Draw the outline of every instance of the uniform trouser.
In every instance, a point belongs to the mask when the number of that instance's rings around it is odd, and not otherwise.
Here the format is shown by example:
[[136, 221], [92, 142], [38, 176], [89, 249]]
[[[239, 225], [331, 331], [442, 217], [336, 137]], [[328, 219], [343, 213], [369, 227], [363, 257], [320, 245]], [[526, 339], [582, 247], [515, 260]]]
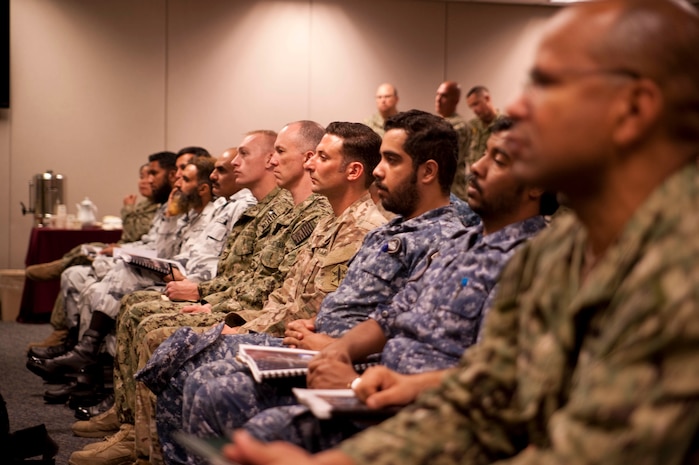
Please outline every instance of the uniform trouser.
[[178, 310], [189, 303], [163, 301], [160, 292], [138, 291], [123, 298], [117, 321], [117, 338], [114, 375], [115, 404], [120, 423], [135, 424], [136, 450], [139, 457], [150, 457], [151, 463], [157, 463], [159, 455], [158, 443], [152, 439], [156, 437], [153, 417], [155, 398], [151, 392], [134, 379], [134, 374], [146, 364], [154, 350], [177, 329], [183, 326], [193, 326], [204, 330], [223, 319], [226, 314], [183, 314]]
[[[199, 413], [186, 402], [187, 397], [184, 393], [185, 380], [192, 388], [200, 383], [206, 384], [210, 379], [240, 372], [247, 377], [247, 369], [235, 360], [238, 344], [243, 343], [262, 345], [281, 345], [281, 339], [271, 337], [265, 334], [235, 335], [220, 336], [216, 333], [221, 328], [215, 328], [201, 335], [196, 334], [189, 328], [182, 328], [156, 350], [144, 371], [137, 376], [158, 395], [156, 410], [156, 424], [164, 457], [166, 463], [186, 463], [186, 455], [184, 450], [172, 440], [172, 433], [177, 430], [184, 429], [188, 418]], [[212, 365], [220, 364], [211, 372], [198, 372], [205, 367], [209, 367], [210, 361]], [[290, 398], [290, 390], [287, 385], [283, 391]], [[197, 376], [197, 382], [190, 383], [193, 376]], [[276, 400], [275, 394], [270, 393], [271, 398]], [[272, 386], [276, 393], [277, 387]], [[231, 426], [227, 431], [236, 426]]]

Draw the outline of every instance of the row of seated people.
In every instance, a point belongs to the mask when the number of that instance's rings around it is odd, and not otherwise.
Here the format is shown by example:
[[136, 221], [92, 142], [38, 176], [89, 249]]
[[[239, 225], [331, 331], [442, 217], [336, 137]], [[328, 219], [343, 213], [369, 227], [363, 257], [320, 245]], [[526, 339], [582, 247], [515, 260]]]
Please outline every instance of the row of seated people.
[[[371, 315], [374, 319], [373, 337], [397, 331], [408, 344], [425, 338], [422, 360], [396, 359], [395, 354], [407, 352], [397, 347], [383, 354], [387, 364], [405, 372], [436, 370], [455, 364], [464, 348], [474, 343], [500, 269], [516, 246], [542, 228], [540, 189], [526, 189], [511, 178], [499, 186], [497, 168], [505, 156], [504, 134], [496, 134], [472, 181], [473, 208], [483, 218], [494, 217], [481, 223], [468, 206], [449, 194], [458, 152], [458, 136], [444, 119], [414, 110], [389, 119], [383, 143], [368, 127], [354, 123], [332, 123], [325, 131], [313, 122], [289, 123], [273, 140], [269, 132], [250, 133], [240, 145], [233, 166], [236, 183], [262, 195], [251, 172], [257, 168], [259, 179], [270, 178], [291, 194], [297, 210], [315, 196], [326, 200], [333, 210], [312, 233], [315, 223], [287, 206], [288, 218], [273, 216], [258, 203], [233, 230], [214, 279], [197, 284], [178, 276], [163, 289], [169, 301], [163, 302], [161, 289], [129, 293], [107, 276], [109, 300], [125, 296], [118, 307], [115, 376], [116, 408], [74, 427], [76, 434], [96, 436], [120, 430], [100, 447], [74, 452], [70, 463], [104, 463], [116, 455], [159, 463], [162, 442], [166, 462], [188, 459], [170, 436], [172, 420], [157, 421], [160, 441], [151, 436], [152, 396], [144, 387], [153, 383], [134, 381], [134, 373], [145, 365], [154, 349], [180, 326], [202, 328], [179, 333], [167, 343], [181, 348], [150, 359], [160, 381], [170, 377], [184, 379], [191, 366], [219, 359], [231, 361], [239, 338], [267, 345], [282, 344], [284, 332], [303, 331], [305, 338], [286, 339], [286, 344], [321, 349]], [[45, 377], [58, 376], [84, 368], [113, 324], [104, 324], [104, 303], [94, 306], [89, 331], [72, 351], [56, 358], [30, 358], [30, 368]], [[410, 293], [430, 291], [446, 265], [465, 274], [456, 285], [433, 293], [432, 299], [441, 299], [447, 306], [421, 299], [425, 306], [409, 319], [412, 330], [395, 328], [393, 318], [375, 316], [408, 310]], [[427, 323], [437, 321], [432, 309], [467, 306], [456, 312], [432, 338], [408, 336], [410, 332], [425, 333]], [[388, 224], [377, 228], [384, 221], [367, 191], [375, 176], [382, 206], [399, 216]], [[193, 336], [215, 324], [203, 337], [212, 344], [195, 363], [189, 350]], [[291, 229], [265, 244], [264, 230], [281, 231], [281, 225], [293, 225]], [[288, 394], [276, 393], [267, 397], [281, 406], [289, 402]], [[309, 127], [320, 128], [313, 141], [302, 140]], [[133, 270], [116, 265], [121, 280]], [[380, 343], [371, 343], [366, 349], [381, 353]], [[274, 264], [282, 276], [272, 283]], [[159, 408], [159, 417], [168, 418], [172, 413]], [[365, 334], [362, 325], [347, 334]], [[218, 348], [219, 343], [231, 340], [232, 347]], [[173, 302], [177, 300], [200, 301], [197, 305]], [[271, 188], [272, 198], [285, 191]], [[298, 248], [304, 235], [309, 246]], [[491, 198], [507, 198], [507, 202], [493, 202]], [[83, 298], [86, 304], [100, 300]], [[166, 399], [176, 394], [163, 392]], [[498, 131], [507, 131], [508, 122]]]
[[[173, 433], [180, 430], [198, 437], [225, 437], [240, 428], [222, 454], [244, 464], [457, 463], [697, 463], [696, 321], [699, 242], [696, 238], [699, 112], [699, 67], [693, 56], [699, 42], [699, 17], [693, 8], [671, 0], [601, 0], [562, 11], [546, 28], [526, 90], [508, 109], [517, 125], [488, 139], [486, 155], [472, 166], [466, 195], [481, 224], [465, 226], [448, 194], [457, 164], [458, 136], [444, 120], [421, 112], [401, 113], [387, 120], [378, 163], [373, 169], [382, 205], [399, 216], [366, 233], [336, 286], [311, 312], [303, 304], [303, 288], [322, 289], [325, 251], [317, 251], [318, 272], [303, 269], [302, 253], [315, 257], [313, 246], [300, 250], [285, 279], [254, 312], [243, 303], [246, 288], [226, 285], [223, 297], [198, 286], [195, 294], [185, 281], [167, 283], [165, 293], [172, 302], [178, 295], [198, 305], [161, 303], [161, 293], [132, 293], [123, 298], [117, 320], [114, 411], [74, 426], [74, 430], [94, 432], [106, 426], [117, 434], [71, 455], [71, 463], [198, 463], [204, 460], [182, 448]], [[240, 342], [317, 348], [322, 352], [312, 361], [306, 381], [311, 388], [350, 387], [369, 404], [416, 402], [382, 424], [360, 432], [364, 425], [339, 419], [320, 422], [289, 395], [289, 384], [256, 381], [235, 358]], [[319, 160], [333, 157], [324, 135], [307, 165], [311, 185], [325, 187], [328, 202], [342, 189], [324, 182], [339, 175], [345, 180], [352, 163], [322, 172]], [[556, 191], [576, 215], [559, 216], [548, 229], [540, 216], [545, 190]], [[379, 351], [382, 365], [359, 377], [350, 364]], [[277, 167], [290, 150], [276, 141]], [[282, 187], [285, 178], [279, 168], [276, 177]], [[228, 256], [237, 250], [233, 238]]]

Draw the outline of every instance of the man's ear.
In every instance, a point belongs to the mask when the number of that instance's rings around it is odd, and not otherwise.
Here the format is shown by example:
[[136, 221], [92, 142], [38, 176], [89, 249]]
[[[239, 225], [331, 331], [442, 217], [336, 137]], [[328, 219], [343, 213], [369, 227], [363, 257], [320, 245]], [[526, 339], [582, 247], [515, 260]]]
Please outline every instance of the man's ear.
[[170, 170], [168, 173], [168, 181], [169, 185], [174, 187], [174, 185], [176, 181], [176, 170]]
[[662, 109], [664, 105], [664, 99], [661, 91], [657, 85], [649, 79], [639, 78], [629, 85], [612, 108], [614, 125], [612, 136], [615, 143], [622, 148], [632, 145], [649, 133], [662, 116]]
[[428, 160], [418, 167], [418, 180], [425, 184], [429, 184], [435, 182], [439, 182], [438, 175], [439, 177], [439, 166], [435, 160]]
[[363, 176], [365, 171], [364, 166], [361, 162], [355, 161], [347, 164], [345, 171], [347, 181], [355, 181], [359, 179]]
[[264, 159], [265, 169], [270, 170], [272, 167], [271, 162], [271, 158], [272, 158], [274, 154], [271, 152], [267, 154]]

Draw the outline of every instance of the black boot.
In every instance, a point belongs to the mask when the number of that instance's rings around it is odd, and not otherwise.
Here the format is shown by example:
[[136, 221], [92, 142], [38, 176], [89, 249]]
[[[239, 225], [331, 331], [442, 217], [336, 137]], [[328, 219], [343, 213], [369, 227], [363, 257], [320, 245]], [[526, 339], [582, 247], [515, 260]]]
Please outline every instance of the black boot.
[[78, 326], [70, 328], [64, 341], [60, 344], [47, 347], [31, 347], [28, 352], [29, 357], [35, 357], [41, 359], [50, 359], [58, 357], [65, 354], [74, 348], [78, 342]]
[[68, 374], [75, 374], [98, 363], [98, 354], [103, 340], [113, 329], [115, 321], [102, 312], [95, 311], [92, 316], [90, 327], [84, 334], [79, 343], [69, 352], [61, 356], [51, 359], [40, 359], [36, 357], [30, 357], [26, 365], [29, 370], [47, 380], [52, 380]]

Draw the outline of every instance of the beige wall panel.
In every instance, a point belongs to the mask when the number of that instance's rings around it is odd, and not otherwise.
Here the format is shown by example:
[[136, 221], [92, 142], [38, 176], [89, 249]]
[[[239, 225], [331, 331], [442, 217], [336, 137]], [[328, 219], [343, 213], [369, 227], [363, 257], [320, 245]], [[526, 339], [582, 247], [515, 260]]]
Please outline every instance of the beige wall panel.
[[[482, 84], [490, 88], [496, 106], [502, 110], [520, 91], [532, 62], [534, 51], [539, 39], [542, 25], [558, 9], [541, 6], [519, 6], [505, 5], [448, 3], [447, 77], [461, 83], [464, 95], [473, 85]], [[461, 114], [469, 118], [474, 117], [463, 100], [458, 109]]]
[[18, 207], [11, 204], [10, 175], [11, 162], [9, 133], [10, 129], [10, 112], [6, 109], [0, 109], [0, 268], [7, 268], [10, 261], [11, 250], [10, 245], [10, 211]]
[[22, 268], [32, 219], [20, 215], [19, 201], [28, 201], [28, 181], [35, 174], [51, 169], [66, 176], [68, 212], [76, 212], [75, 203], [88, 195], [99, 208], [99, 215], [118, 214], [123, 195], [136, 192], [137, 169], [149, 153], [162, 149], [164, 144], [165, 0], [126, 0], [115, 2], [84, 0], [13, 0], [11, 4], [12, 37], [11, 200], [10, 266]]
[[336, 120], [361, 121], [375, 112], [375, 90], [380, 83], [388, 81], [397, 86], [400, 98], [399, 109], [418, 108], [433, 112], [434, 93], [442, 77], [444, 69], [444, 43], [445, 5], [438, 2], [378, 0], [358, 0], [350, 2], [339, 0], [312, 2], [312, 18], [311, 113], [313, 118], [324, 124]]
[[279, 130], [287, 122], [308, 117], [310, 15], [309, 1], [247, 1], [207, 0], [202, 8], [202, 2], [171, 1], [169, 9], [168, 101], [168, 146], [174, 149], [193, 144], [203, 145], [215, 155], [241, 141], [245, 132], [255, 129]]

